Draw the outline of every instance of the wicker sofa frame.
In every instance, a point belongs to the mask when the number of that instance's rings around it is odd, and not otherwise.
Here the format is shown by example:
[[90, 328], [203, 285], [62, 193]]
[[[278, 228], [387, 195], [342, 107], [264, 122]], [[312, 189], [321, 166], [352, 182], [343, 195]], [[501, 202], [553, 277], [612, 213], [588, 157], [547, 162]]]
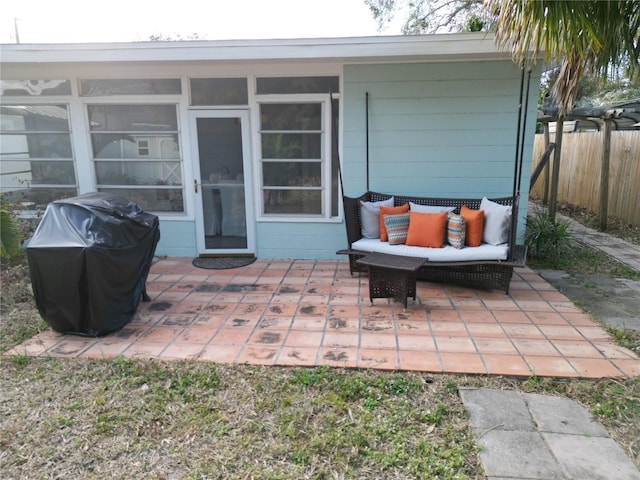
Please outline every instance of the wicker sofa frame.
[[[491, 198], [499, 204], [512, 206], [514, 222], [511, 229], [509, 241], [509, 252], [506, 260], [493, 260], [450, 262], [428, 262], [418, 270], [417, 278], [423, 280], [455, 284], [486, 289], [501, 289], [508, 295], [514, 267], [524, 266], [526, 258], [526, 246], [516, 244], [516, 229], [514, 225], [517, 218], [517, 197]], [[371, 202], [384, 200], [394, 197], [394, 205], [398, 206], [410, 202], [422, 205], [443, 206], [455, 207], [454, 213], [459, 213], [461, 205], [466, 205], [470, 208], [476, 209], [480, 208], [481, 199], [467, 199], [424, 197], [385, 194], [369, 191], [358, 197], [343, 197], [346, 230], [349, 248], [338, 253], [348, 254], [351, 274], [368, 271], [366, 267], [357, 263], [358, 259], [368, 254], [367, 252], [352, 249], [352, 244], [362, 237], [361, 228], [360, 201]]]

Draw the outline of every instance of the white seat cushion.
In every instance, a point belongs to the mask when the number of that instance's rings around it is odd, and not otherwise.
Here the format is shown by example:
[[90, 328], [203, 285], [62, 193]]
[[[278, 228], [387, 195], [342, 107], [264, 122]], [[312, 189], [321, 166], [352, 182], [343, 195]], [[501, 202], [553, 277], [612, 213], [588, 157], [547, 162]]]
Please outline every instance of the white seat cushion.
[[482, 244], [478, 247], [465, 247], [458, 250], [450, 245], [440, 248], [409, 246], [403, 244], [397, 245], [391, 245], [387, 242], [382, 242], [378, 239], [362, 238], [352, 244], [351, 248], [359, 251], [393, 254], [407, 256], [428, 258], [429, 261], [436, 262], [490, 261], [495, 260], [506, 260], [508, 255], [509, 248], [507, 244], [496, 245]]

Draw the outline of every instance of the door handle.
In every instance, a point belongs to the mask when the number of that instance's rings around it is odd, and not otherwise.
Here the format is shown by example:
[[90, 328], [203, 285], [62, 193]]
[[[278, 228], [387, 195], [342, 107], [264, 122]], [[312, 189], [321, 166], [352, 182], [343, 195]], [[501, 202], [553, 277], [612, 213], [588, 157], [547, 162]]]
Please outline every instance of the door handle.
[[198, 193], [198, 184], [196, 179], [194, 179], [194, 189], [195, 193]]

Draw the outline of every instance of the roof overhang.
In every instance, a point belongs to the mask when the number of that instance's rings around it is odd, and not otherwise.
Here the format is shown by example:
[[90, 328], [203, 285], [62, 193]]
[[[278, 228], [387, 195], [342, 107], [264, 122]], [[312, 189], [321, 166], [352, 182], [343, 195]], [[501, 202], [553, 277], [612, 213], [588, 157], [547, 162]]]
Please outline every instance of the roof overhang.
[[2, 64], [24, 64], [132, 62], [257, 62], [280, 61], [322, 61], [348, 63], [424, 61], [462, 61], [509, 60], [510, 56], [497, 48], [493, 34], [481, 33], [458, 33], [448, 34], [405, 36], [386, 36], [304, 39], [208, 41], [185, 41], [69, 44], [0, 44]]

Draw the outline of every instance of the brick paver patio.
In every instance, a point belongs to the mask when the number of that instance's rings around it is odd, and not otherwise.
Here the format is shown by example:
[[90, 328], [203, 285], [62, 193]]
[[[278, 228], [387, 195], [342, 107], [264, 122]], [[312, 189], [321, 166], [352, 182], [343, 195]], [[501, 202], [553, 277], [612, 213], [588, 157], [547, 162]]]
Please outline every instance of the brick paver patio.
[[11, 350], [7, 354], [79, 358], [102, 358], [119, 356], [168, 360], [183, 359], [229, 363], [298, 366], [330, 365], [344, 367], [517, 376], [583, 377], [587, 378], [640, 376], [640, 359], [633, 352], [615, 345], [605, 330], [535, 273], [526, 268], [516, 270], [508, 297], [501, 291], [486, 291], [418, 281], [416, 303], [409, 302], [408, 312], [403, 313], [402, 304], [380, 298], [370, 307], [367, 276], [350, 276], [347, 260], [258, 260], [247, 267], [225, 270], [207, 270], [194, 267], [188, 258], [165, 258], [152, 265], [147, 285], [152, 302], [140, 304], [135, 319], [118, 332], [97, 339], [45, 331]]

